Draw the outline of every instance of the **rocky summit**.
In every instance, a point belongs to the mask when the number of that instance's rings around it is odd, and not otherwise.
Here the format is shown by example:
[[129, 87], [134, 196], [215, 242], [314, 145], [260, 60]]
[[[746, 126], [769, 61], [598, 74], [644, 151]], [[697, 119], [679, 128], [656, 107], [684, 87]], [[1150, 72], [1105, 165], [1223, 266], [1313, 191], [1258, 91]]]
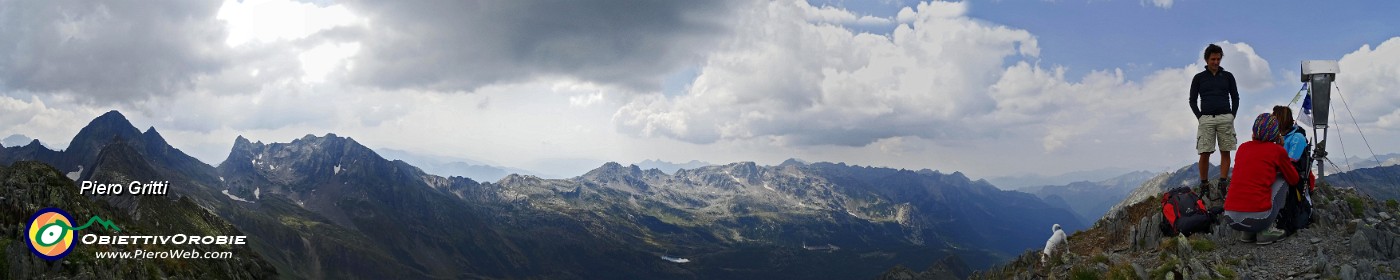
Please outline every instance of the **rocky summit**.
[[1069, 235], [1069, 249], [1053, 255], [1045, 262], [1041, 262], [1041, 251], [1028, 251], [1006, 264], [992, 269], [973, 273], [971, 279], [1287, 279], [1395, 279], [1400, 275], [1400, 224], [1394, 217], [1399, 208], [1393, 203], [1381, 203], [1354, 189], [1322, 185], [1314, 195], [1316, 223], [1272, 245], [1259, 245], [1237, 241], [1239, 233], [1222, 223], [1214, 225], [1212, 232], [1189, 236], [1163, 236], [1157, 225], [1162, 222], [1159, 197], [1150, 197], [1124, 208], [1101, 220], [1092, 228]]

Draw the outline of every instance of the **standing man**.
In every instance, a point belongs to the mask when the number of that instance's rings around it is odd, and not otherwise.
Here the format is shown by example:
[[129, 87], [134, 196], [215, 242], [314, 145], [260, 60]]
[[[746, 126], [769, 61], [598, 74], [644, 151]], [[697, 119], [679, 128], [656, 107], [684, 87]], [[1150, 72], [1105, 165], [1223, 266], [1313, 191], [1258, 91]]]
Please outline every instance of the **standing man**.
[[1222, 48], [1211, 43], [1204, 51], [1204, 58], [1206, 62], [1206, 69], [1193, 77], [1190, 88], [1189, 103], [1198, 121], [1198, 131], [1196, 148], [1199, 155], [1199, 173], [1201, 181], [1201, 194], [1210, 198], [1212, 185], [1207, 176], [1210, 157], [1218, 145], [1221, 154], [1220, 175], [1218, 183], [1220, 187], [1214, 197], [1218, 199], [1222, 197], [1229, 181], [1230, 167], [1230, 151], [1234, 150], [1237, 144], [1235, 129], [1233, 123], [1239, 104], [1239, 96], [1235, 79], [1231, 73], [1219, 66], [1224, 54]]

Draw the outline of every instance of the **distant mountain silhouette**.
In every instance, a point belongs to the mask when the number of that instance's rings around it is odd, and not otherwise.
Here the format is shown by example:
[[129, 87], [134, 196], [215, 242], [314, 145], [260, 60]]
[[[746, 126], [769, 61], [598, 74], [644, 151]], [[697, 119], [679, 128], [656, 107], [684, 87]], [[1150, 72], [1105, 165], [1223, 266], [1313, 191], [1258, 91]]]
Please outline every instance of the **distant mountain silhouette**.
[[[1137, 171], [1128, 173], [1112, 178], [1095, 182], [1084, 181], [1055, 186], [1028, 187], [1021, 190], [1030, 192], [1047, 201], [1056, 200], [1063, 201], [1064, 205], [1073, 211], [1081, 220], [1082, 225], [1090, 225], [1107, 213], [1116, 204], [1124, 199], [1132, 191], [1157, 174], [1145, 171]], [[1074, 231], [1082, 228], [1063, 227], [1067, 231]]]
[[648, 159], [636, 164], [634, 164], [643, 169], [657, 169], [672, 175], [679, 170], [684, 169], [694, 169], [711, 165], [710, 163], [694, 160], [684, 163], [676, 163], [658, 160]]
[[1368, 154], [1364, 156], [1353, 155], [1344, 159], [1334, 159], [1326, 168], [1327, 175], [1340, 173], [1359, 169], [1400, 165], [1400, 153], [1389, 153], [1391, 154], [1373, 155]]
[[0, 147], [20, 146], [25, 145], [35, 139], [33, 139], [21, 134], [13, 134], [0, 140]]
[[1325, 181], [1329, 184], [1333, 186], [1345, 188], [1354, 188], [1370, 196], [1379, 200], [1386, 200], [1395, 199], [1400, 200], [1400, 165], [1393, 165], [1382, 167], [1374, 167], [1358, 169], [1336, 174], [1327, 175]]
[[1076, 182], [1084, 182], [1082, 181], [1095, 182], [1106, 180], [1132, 171], [1124, 168], [1103, 168], [1092, 170], [1077, 171], [1054, 175], [1022, 174], [1018, 175], [1002, 176], [987, 178], [986, 180], [999, 188], [1008, 189], [1019, 189], [1051, 185], [1064, 185]]
[[391, 149], [377, 149], [376, 151], [386, 159], [397, 160], [402, 160], [422, 169], [427, 173], [446, 177], [457, 176], [470, 178], [477, 181], [490, 182], [495, 182], [511, 174], [532, 175], [537, 176], [541, 175], [533, 171], [517, 168], [488, 164], [470, 159], [425, 155], [418, 154], [406, 151]]

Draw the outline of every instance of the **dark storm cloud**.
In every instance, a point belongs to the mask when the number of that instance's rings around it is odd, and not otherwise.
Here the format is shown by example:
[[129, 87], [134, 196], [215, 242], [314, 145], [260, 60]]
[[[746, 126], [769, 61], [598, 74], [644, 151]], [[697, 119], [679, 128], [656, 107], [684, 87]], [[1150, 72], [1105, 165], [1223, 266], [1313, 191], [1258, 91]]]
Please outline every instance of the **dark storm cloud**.
[[737, 5], [726, 1], [355, 1], [350, 4], [356, 12], [371, 19], [351, 79], [381, 88], [410, 88], [469, 91], [492, 83], [522, 81], [540, 77], [562, 76], [642, 90], [658, 90], [664, 76], [700, 59], [703, 52], [714, 44], [714, 39], [729, 32], [731, 12]]
[[176, 0], [160, 1], [18, 1], [0, 0], [0, 55], [0, 92], [22, 91], [69, 94], [81, 103], [132, 103], [153, 97], [168, 96], [189, 88], [200, 75], [216, 72], [226, 66], [223, 23], [214, 18], [221, 2]]

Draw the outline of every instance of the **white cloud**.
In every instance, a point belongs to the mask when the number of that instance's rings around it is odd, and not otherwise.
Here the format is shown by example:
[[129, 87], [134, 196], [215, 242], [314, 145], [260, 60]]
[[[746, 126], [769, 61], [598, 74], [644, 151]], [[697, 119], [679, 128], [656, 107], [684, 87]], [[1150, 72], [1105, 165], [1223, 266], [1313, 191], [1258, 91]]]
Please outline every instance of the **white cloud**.
[[38, 140], [46, 147], [57, 150], [66, 149], [73, 136], [92, 119], [106, 111], [84, 105], [76, 104], [71, 101], [46, 101], [35, 95], [30, 95], [28, 99], [21, 99], [8, 96], [0, 95], [0, 115], [0, 134], [6, 135], [21, 134]]
[[801, 6], [807, 20], [812, 22], [829, 23], [848, 25], [883, 26], [894, 23], [891, 19], [866, 15], [867, 16], [859, 16], [846, 10], [830, 6], [816, 7], [808, 5]]
[[347, 63], [347, 59], [357, 54], [360, 50], [360, 43], [326, 43], [302, 52], [298, 57], [304, 71], [304, 75], [302, 81], [308, 83], [317, 83], [326, 82], [327, 76], [334, 72], [338, 71], [342, 73], [353, 70], [353, 63]]
[[1400, 129], [1400, 110], [1396, 110], [1384, 116], [1381, 116], [1377, 121], [1376, 126], [1385, 129]]
[[856, 33], [842, 27], [806, 21], [808, 6], [804, 1], [767, 3], [741, 14], [740, 25], [752, 27], [723, 42], [725, 49], [711, 55], [685, 95], [671, 98], [661, 97], [640, 98], [619, 111], [614, 120], [621, 130], [641, 135], [666, 136], [698, 143], [772, 136], [781, 142], [801, 145], [824, 144], [862, 146], [882, 138], [905, 135], [933, 138], [964, 138], [972, 134], [995, 133], [963, 120], [985, 115], [996, 108], [995, 101], [980, 93], [998, 78], [1005, 58], [1038, 56], [1036, 39], [1028, 32], [990, 24], [964, 17], [965, 3], [932, 2], [902, 12], [901, 18], [912, 22], [897, 26], [890, 36]]
[[919, 145], [914, 145], [909, 138], [903, 137], [891, 137], [878, 140], [870, 145], [875, 147], [880, 151], [888, 155], [900, 155], [912, 152], [918, 152], [922, 151], [924, 147]]
[[585, 107], [593, 105], [598, 103], [603, 100], [603, 96], [602, 92], [596, 92], [592, 93], [570, 97], [570, 105], [577, 107]]
[[228, 33], [225, 43], [234, 47], [250, 43], [298, 39], [304, 38], [318, 32], [340, 26], [366, 25], [366, 20], [357, 16], [342, 5], [317, 6], [313, 4], [286, 0], [225, 0], [219, 10], [216, 18], [226, 22]]
[[[902, 11], [897, 17], [901, 24], [888, 36], [852, 32], [848, 29], [806, 20], [804, 2], [774, 2], [741, 17], [745, 26], [757, 26], [724, 43], [727, 48], [711, 55], [686, 94], [672, 97], [653, 95], [634, 99], [616, 112], [613, 122], [621, 132], [635, 135], [671, 138], [694, 143], [762, 142], [788, 147], [850, 148], [886, 154], [934, 155], [952, 153], [969, 157], [1015, 150], [1059, 157], [1073, 153], [1073, 159], [1128, 162], [1113, 150], [1141, 150], [1141, 146], [1178, 147], [1151, 150], [1149, 158], [1172, 154], [1193, 154], [1195, 122], [1186, 103], [1190, 78], [1204, 68], [1203, 62], [1158, 70], [1138, 80], [1129, 80], [1121, 69], [1092, 71], [1076, 81], [1065, 77], [1066, 68], [1039, 66], [1039, 43], [1031, 33], [966, 17], [967, 3], [932, 2]], [[1255, 91], [1273, 87], [1274, 79], [1267, 62], [1247, 43], [1219, 42], [1226, 52], [1225, 67], [1235, 74], [1243, 91]], [[919, 159], [882, 156], [885, 160], [918, 166]], [[917, 151], [906, 149], [912, 143], [936, 146]], [[961, 166], [960, 171], [987, 168]]]
[[[1335, 91], [1331, 99], [1333, 114], [1330, 123], [1351, 123], [1351, 116], [1347, 116], [1346, 106], [1350, 106], [1351, 112], [1364, 129], [1370, 128], [1394, 131], [1400, 128], [1400, 94], [1394, 94], [1400, 91], [1400, 37], [1393, 37], [1373, 48], [1369, 45], [1365, 45], [1354, 51], [1343, 56], [1339, 61], [1340, 69], [1335, 84], [1340, 90], [1340, 96]], [[1346, 99], [1344, 105], [1342, 98]]]
[[[1241, 91], [1249, 91], [1274, 87], [1274, 77], [1267, 62], [1255, 52], [1254, 48], [1244, 43], [1232, 43], [1228, 41], [1215, 43], [1223, 48], [1224, 53], [1221, 64], [1222, 68], [1233, 73], [1236, 78], [1237, 84]], [[1194, 68], [1204, 70], [1204, 60], [1202, 58], [1199, 67]]]
[[[225, 0], [216, 17], [225, 23], [228, 34], [224, 42], [239, 52], [250, 55], [277, 55], [296, 54], [296, 63], [301, 69], [300, 81], [307, 83], [325, 83], [333, 75], [339, 77], [352, 70], [355, 65], [348, 60], [359, 53], [362, 44], [356, 40], [360, 37], [341, 35], [349, 30], [361, 31], [368, 27], [368, 20], [354, 13], [343, 5], [321, 5], [285, 0]], [[254, 80], [267, 80], [257, 78], [262, 75], [260, 67], [244, 71], [233, 71], [232, 75], [247, 75]], [[268, 53], [264, 50], [275, 50], [281, 54]], [[290, 61], [281, 62], [290, 65]]]
[[[1165, 9], [1169, 9], [1173, 6], [1174, 2], [1174, 0], [1150, 0], [1151, 4], [1156, 7]], [[1144, 5], [1146, 4], [1148, 0], [1144, 0]]]

